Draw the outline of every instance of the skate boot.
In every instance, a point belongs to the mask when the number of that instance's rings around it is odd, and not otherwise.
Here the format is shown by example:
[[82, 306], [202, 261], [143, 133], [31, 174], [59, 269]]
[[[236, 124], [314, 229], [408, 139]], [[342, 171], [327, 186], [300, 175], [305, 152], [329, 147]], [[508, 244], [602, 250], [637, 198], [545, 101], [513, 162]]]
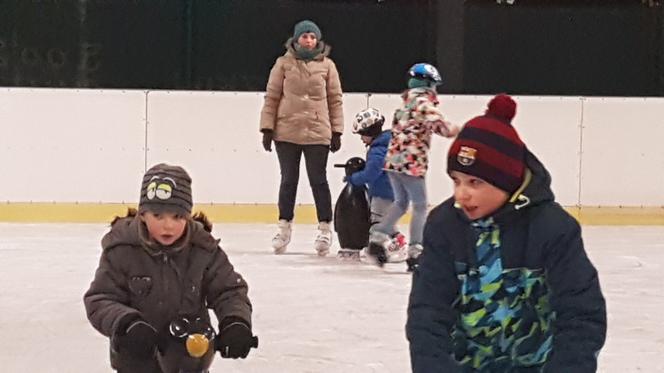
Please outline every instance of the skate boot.
[[406, 259], [407, 266], [408, 266], [407, 270], [410, 272], [414, 271], [418, 265], [418, 260], [423, 250], [422, 244], [411, 244], [408, 248], [408, 259]]
[[332, 234], [329, 222], [320, 222], [318, 226], [319, 231], [314, 243], [314, 247], [317, 252], [318, 256], [326, 256], [329, 252], [332, 241]]
[[278, 232], [272, 240], [272, 246], [275, 254], [283, 254], [286, 250], [291, 238], [292, 223], [284, 219], [278, 221]]
[[363, 248], [360, 252], [360, 262], [366, 264], [375, 265], [379, 265], [377, 258], [369, 253], [369, 248], [368, 246]]
[[408, 256], [408, 252], [407, 247], [405, 236], [399, 232], [393, 235], [388, 247], [387, 252], [387, 262], [392, 263], [397, 263], [402, 262], [406, 260]]
[[349, 249], [341, 248], [337, 253], [337, 258], [341, 261], [355, 262], [359, 262], [361, 257], [361, 252], [362, 250], [353, 249]]
[[388, 256], [387, 251], [391, 240], [390, 236], [384, 233], [375, 231], [370, 234], [370, 238], [369, 245], [367, 249], [367, 253], [370, 257], [376, 261], [376, 264], [382, 267], [388, 260]]

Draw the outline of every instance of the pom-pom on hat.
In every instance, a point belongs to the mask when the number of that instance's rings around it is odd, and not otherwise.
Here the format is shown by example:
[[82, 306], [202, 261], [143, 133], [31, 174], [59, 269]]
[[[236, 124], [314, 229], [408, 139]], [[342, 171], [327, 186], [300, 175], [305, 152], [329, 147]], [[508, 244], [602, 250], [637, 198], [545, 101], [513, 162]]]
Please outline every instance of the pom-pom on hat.
[[486, 112], [487, 115], [491, 115], [499, 119], [510, 123], [514, 117], [516, 113], [516, 103], [509, 95], [505, 94], [497, 94], [489, 103]]
[[294, 27], [293, 38], [293, 42], [297, 42], [300, 36], [305, 33], [309, 32], [314, 33], [316, 37], [319, 42], [322, 38], [322, 34], [320, 28], [312, 21], [308, 20], [304, 20], [297, 23]]
[[511, 124], [516, 112], [516, 102], [509, 96], [505, 94], [499, 94], [489, 102], [485, 115], [476, 117], [468, 121], [450, 147], [448, 154], [447, 172], [457, 171], [478, 177], [510, 194], [514, 193], [523, 182], [525, 163], [526, 147]]
[[191, 214], [193, 202], [192, 203], [191, 179], [187, 172], [181, 167], [161, 163], [150, 168], [144, 175], [141, 188], [139, 204], [139, 214], [148, 211], [156, 213], [170, 212], [186, 216]]

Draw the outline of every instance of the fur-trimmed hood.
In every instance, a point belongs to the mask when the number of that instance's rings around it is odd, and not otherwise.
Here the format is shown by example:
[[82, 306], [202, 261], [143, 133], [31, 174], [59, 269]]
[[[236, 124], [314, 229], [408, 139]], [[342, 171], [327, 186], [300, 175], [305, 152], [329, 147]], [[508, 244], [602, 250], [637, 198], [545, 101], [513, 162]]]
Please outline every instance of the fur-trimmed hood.
[[[331, 53], [331, 48], [328, 44], [323, 41], [318, 41], [316, 48], [320, 52], [312, 60], [320, 61], [324, 59], [325, 57], [329, 57], [330, 51]], [[284, 44], [286, 51], [285, 55], [291, 54], [294, 57], [299, 59], [298, 55], [293, 44], [295, 42], [291, 36]]]
[[187, 227], [183, 236], [176, 242], [172, 245], [166, 247], [151, 239], [145, 225], [141, 220], [136, 209], [130, 208], [127, 212], [126, 216], [122, 217], [117, 216], [111, 223], [111, 229], [102, 239], [102, 249], [107, 250], [120, 245], [139, 246], [146, 250], [151, 255], [159, 255], [163, 253], [172, 254], [178, 253], [188, 246], [198, 246], [211, 251], [215, 249], [218, 245], [219, 240], [213, 238], [210, 234], [213, 226], [203, 213], [197, 213], [188, 220]]

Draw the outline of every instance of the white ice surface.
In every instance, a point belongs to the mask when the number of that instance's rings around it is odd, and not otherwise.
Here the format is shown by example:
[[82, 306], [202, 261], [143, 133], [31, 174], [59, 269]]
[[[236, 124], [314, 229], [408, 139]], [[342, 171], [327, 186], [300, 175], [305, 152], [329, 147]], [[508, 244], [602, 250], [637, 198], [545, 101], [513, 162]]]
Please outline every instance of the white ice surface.
[[[287, 255], [277, 256], [270, 253], [269, 242], [276, 229], [275, 225], [216, 225], [214, 233], [219, 237], [232, 262], [248, 281], [254, 309], [254, 331], [260, 338], [260, 349], [252, 351], [248, 359], [235, 361], [216, 358], [211, 372], [367, 373], [372, 372], [410, 372], [408, 346], [404, 333], [405, 313], [411, 277], [402, 273], [403, 265], [391, 265], [389, 274], [368, 265], [341, 263], [332, 257], [317, 258], [311, 247], [315, 233], [314, 226], [297, 226]], [[86, 319], [82, 296], [93, 276], [100, 252], [99, 240], [108, 228], [104, 225], [0, 224], [0, 372], [110, 372], [107, 340], [93, 329]], [[584, 227], [584, 237], [589, 255], [599, 269], [602, 286], [608, 303], [609, 325], [607, 342], [600, 355], [600, 372], [615, 373], [644, 372], [664, 372], [664, 297], [661, 290], [664, 267], [664, 227]]]

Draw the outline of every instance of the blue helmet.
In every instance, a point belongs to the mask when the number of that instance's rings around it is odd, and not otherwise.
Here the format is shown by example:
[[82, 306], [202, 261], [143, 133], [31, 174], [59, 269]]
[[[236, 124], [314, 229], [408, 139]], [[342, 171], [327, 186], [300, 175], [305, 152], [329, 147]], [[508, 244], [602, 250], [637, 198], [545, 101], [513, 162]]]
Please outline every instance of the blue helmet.
[[408, 72], [409, 76], [415, 78], [428, 81], [433, 85], [438, 85], [442, 84], [442, 79], [440, 74], [436, 68], [432, 65], [427, 63], [417, 63], [410, 68]]

